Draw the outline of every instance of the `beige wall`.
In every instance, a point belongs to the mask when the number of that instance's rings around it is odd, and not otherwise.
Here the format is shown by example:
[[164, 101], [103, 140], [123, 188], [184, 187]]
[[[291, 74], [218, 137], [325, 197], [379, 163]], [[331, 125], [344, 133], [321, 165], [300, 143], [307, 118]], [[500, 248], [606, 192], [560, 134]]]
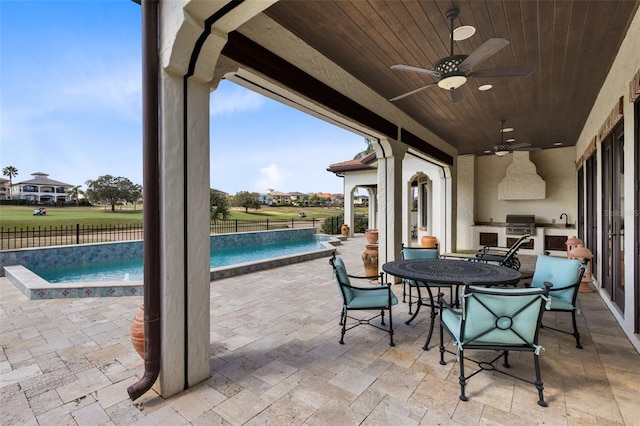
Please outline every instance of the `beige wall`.
[[475, 157], [474, 187], [475, 211], [475, 222], [489, 222], [492, 217], [494, 222], [504, 222], [507, 214], [521, 214], [536, 215], [536, 223], [550, 223], [554, 220], [559, 223], [561, 213], [567, 213], [569, 217], [569, 223], [575, 224], [577, 208], [576, 186], [575, 147], [569, 147], [530, 152], [530, 159], [536, 166], [538, 175], [546, 182], [546, 198], [541, 200], [498, 200], [498, 185], [505, 175], [507, 168], [511, 162], [511, 154], [504, 157], [500, 157], [488, 155]]

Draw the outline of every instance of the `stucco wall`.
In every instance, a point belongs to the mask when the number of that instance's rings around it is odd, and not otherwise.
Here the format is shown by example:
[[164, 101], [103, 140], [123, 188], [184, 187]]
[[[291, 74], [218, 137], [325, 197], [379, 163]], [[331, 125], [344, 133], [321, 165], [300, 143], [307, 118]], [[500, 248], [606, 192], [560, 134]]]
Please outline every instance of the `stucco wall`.
[[[498, 185], [505, 175], [507, 168], [511, 162], [512, 154], [503, 157], [491, 156], [475, 156], [474, 190], [475, 198], [475, 222], [489, 222], [492, 218], [494, 222], [504, 222], [507, 214], [517, 214], [536, 215], [536, 223], [550, 223], [554, 220], [560, 222], [560, 213], [568, 213], [570, 223], [575, 225], [577, 209], [575, 155], [575, 147], [568, 147], [530, 152], [530, 159], [536, 166], [538, 175], [546, 181], [546, 198], [541, 200], [498, 200]], [[462, 204], [465, 200], [459, 200], [459, 209], [467, 210]]]

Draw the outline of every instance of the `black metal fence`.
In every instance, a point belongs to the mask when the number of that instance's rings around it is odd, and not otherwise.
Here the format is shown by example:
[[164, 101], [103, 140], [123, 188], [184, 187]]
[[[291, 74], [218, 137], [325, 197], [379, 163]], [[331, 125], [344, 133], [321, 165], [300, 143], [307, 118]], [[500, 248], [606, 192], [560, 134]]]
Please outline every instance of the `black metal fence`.
[[214, 234], [225, 233], [230, 233], [247, 232], [269, 230], [274, 230], [278, 229], [312, 227], [320, 226], [323, 221], [315, 218], [305, 219], [276, 219], [254, 220], [232, 220], [211, 222], [210, 227], [210, 232]]
[[118, 241], [138, 240], [143, 238], [143, 224], [104, 225], [98, 226], [77, 224], [68, 226], [44, 226], [21, 228], [8, 228], [0, 227], [0, 250], [62, 245], [83, 244]]
[[[132, 224], [97, 226], [88, 226], [77, 224], [68, 226], [44, 226], [21, 228], [10, 228], [0, 227], [0, 250], [27, 248], [61, 245], [85, 244], [105, 242], [139, 240], [143, 239], [143, 224]], [[315, 227], [322, 225], [323, 220], [311, 218], [312, 219], [288, 219], [276, 220], [272, 219], [258, 220], [236, 220], [211, 222], [210, 233], [228, 233], [245, 232], [291, 228]]]

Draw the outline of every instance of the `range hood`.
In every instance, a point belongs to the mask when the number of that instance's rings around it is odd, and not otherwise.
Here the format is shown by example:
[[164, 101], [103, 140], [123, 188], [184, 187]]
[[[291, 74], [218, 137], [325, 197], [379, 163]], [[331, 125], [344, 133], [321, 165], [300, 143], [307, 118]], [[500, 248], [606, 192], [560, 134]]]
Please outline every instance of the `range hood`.
[[498, 185], [498, 200], [530, 200], [545, 199], [546, 195], [546, 183], [537, 173], [536, 167], [534, 163], [529, 160], [529, 151], [514, 151], [512, 163], [508, 167], [505, 176]]

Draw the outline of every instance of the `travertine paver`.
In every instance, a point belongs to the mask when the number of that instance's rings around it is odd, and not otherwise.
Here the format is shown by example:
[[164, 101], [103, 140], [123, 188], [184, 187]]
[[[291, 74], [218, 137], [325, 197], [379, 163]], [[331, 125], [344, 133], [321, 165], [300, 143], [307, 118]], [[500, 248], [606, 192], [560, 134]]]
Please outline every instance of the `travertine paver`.
[[[548, 330], [541, 331], [542, 352], [541, 361], [547, 408], [538, 407], [534, 386], [497, 374], [484, 372], [472, 378], [467, 386], [468, 402], [459, 401], [458, 366], [453, 355], [446, 354], [447, 365], [439, 365], [437, 325], [429, 351], [422, 351], [428, 324], [428, 312], [421, 313], [411, 325], [405, 325], [408, 307], [401, 303], [394, 309], [395, 347], [389, 347], [388, 335], [371, 327], [358, 327], [347, 332], [344, 345], [339, 344], [340, 301], [326, 258], [211, 283], [211, 378], [165, 401], [152, 390], [133, 403], [125, 390], [143, 374], [143, 365], [128, 339], [128, 328], [142, 301], [141, 297], [99, 298], [29, 301], [5, 278], [0, 278], [0, 425], [126, 424], [317, 425], [386, 424], [403, 425], [460, 424], [580, 424], [637, 424], [640, 401], [640, 357], [596, 293], [578, 295], [583, 314], [578, 319], [584, 350], [577, 350], [572, 337]], [[361, 274], [365, 238], [354, 236], [337, 248], [351, 273]], [[532, 370], [531, 354], [511, 354], [512, 371], [527, 374]], [[569, 315], [553, 314], [544, 316], [548, 325], [570, 326]], [[523, 268], [532, 267], [532, 259], [524, 259]], [[393, 290], [400, 296], [401, 285], [394, 285]]]

